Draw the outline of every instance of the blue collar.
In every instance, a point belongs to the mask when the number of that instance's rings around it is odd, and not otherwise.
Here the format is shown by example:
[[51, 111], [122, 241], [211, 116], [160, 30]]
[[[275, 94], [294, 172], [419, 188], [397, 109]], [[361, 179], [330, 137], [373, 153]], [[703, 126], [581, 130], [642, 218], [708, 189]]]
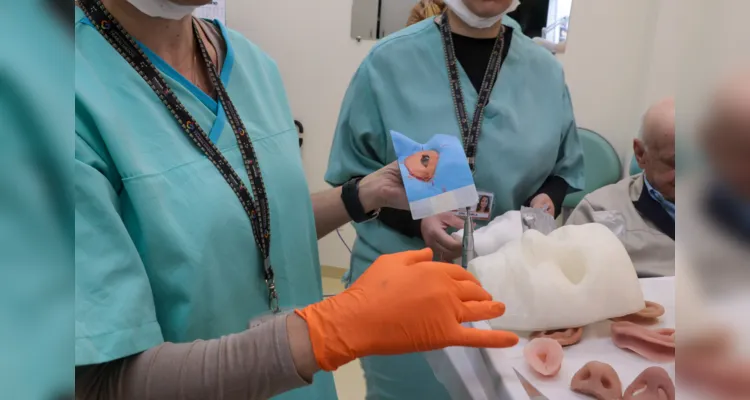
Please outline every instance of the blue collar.
[[650, 197], [660, 204], [664, 209], [672, 218], [674, 221], [675, 217], [676, 207], [674, 202], [669, 201], [664, 198], [664, 196], [651, 185], [646, 177], [644, 173], [644, 181], [648, 191]]

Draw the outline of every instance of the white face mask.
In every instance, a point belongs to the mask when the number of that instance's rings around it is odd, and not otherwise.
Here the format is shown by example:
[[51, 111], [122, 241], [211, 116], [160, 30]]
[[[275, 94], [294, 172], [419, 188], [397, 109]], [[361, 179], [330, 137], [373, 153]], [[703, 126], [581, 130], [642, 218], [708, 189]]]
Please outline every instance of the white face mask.
[[179, 20], [191, 14], [196, 9], [200, 7], [199, 5], [181, 5], [174, 3], [169, 0], [126, 0], [143, 13], [149, 16], [174, 20]]
[[482, 29], [490, 28], [502, 19], [505, 14], [515, 11], [520, 6], [520, 0], [513, 0], [511, 6], [501, 14], [493, 17], [486, 17], [486, 18], [478, 16], [471, 11], [465, 4], [463, 0], [444, 0], [445, 3], [460, 19], [473, 28]]

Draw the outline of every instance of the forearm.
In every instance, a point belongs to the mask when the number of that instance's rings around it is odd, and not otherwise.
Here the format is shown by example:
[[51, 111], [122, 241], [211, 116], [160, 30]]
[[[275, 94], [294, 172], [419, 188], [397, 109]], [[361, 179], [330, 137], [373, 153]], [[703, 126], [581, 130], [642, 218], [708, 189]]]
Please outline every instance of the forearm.
[[[312, 195], [312, 202], [318, 240], [323, 237], [352, 220], [348, 213], [341, 198], [342, 187], [337, 187], [319, 192]], [[366, 214], [380, 208], [381, 201], [379, 197], [377, 185], [367, 177], [360, 180], [359, 189], [359, 197]]]
[[276, 317], [248, 331], [212, 340], [181, 344], [165, 343], [140, 354], [104, 364], [84, 368], [76, 375], [76, 400], [126, 400], [135, 399], [142, 400], [173, 399], [177, 400], [204, 399], [266, 399], [278, 394], [309, 384], [318, 368], [312, 350], [306, 324], [295, 313]]

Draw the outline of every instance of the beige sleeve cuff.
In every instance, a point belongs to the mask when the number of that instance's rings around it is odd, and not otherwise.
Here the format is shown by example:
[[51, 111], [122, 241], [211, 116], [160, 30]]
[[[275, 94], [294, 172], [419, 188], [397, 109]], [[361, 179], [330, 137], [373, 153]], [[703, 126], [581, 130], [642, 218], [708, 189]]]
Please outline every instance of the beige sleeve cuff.
[[222, 399], [267, 399], [281, 393], [309, 384], [298, 373], [293, 361], [287, 331], [287, 314], [277, 316], [249, 330], [217, 339], [180, 344], [165, 343], [140, 354], [103, 364], [85, 367], [76, 374], [76, 400], [106, 399], [111, 400], [136, 399], [140, 400], [173, 399], [185, 400]]

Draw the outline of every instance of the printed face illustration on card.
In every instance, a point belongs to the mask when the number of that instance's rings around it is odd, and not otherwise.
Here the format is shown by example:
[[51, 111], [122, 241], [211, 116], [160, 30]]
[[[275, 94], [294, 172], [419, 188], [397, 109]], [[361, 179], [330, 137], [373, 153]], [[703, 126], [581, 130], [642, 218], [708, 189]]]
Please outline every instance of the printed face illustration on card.
[[461, 208], [477, 206], [478, 197], [472, 174], [468, 165], [462, 144], [456, 136], [438, 134], [433, 136], [426, 144], [418, 143], [404, 135], [391, 130], [391, 136], [413, 218], [417, 220], [436, 214]]
[[424, 182], [429, 182], [433, 180], [440, 156], [437, 151], [427, 150], [425, 151], [420, 151], [409, 156], [404, 161], [404, 165], [409, 172], [410, 176], [415, 178]]

